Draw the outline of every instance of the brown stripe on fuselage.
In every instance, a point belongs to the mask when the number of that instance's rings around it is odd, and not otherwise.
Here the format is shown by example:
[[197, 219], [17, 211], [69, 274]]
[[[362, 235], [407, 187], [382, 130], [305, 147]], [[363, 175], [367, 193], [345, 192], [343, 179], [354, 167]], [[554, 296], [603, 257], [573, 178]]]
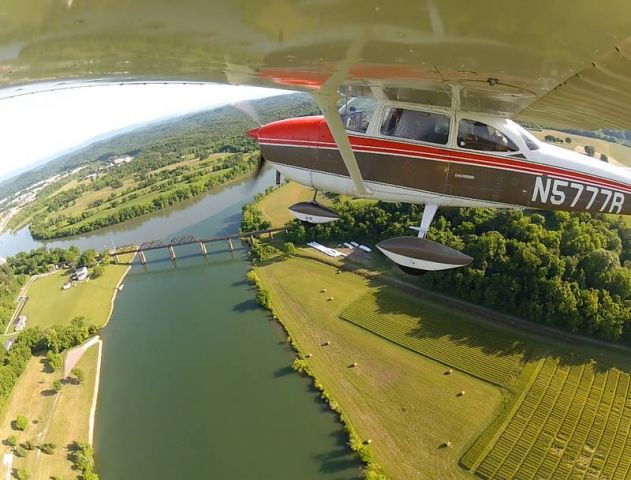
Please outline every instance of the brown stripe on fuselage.
[[[572, 208], [571, 204], [577, 191], [569, 186], [557, 187], [566, 197], [566, 201], [561, 205], [555, 205], [549, 202], [532, 201], [536, 178], [540, 177], [544, 183], [550, 178], [544, 174], [518, 172], [497, 168], [426, 158], [355, 151], [355, 155], [364, 180], [373, 182], [451, 196], [538, 209], [600, 212], [601, 207], [607, 200], [604, 194], [597, 194], [590, 208], [586, 209], [591, 199], [591, 195], [584, 191]], [[348, 172], [338, 150], [329, 148], [299, 147], [284, 145], [271, 145], [261, 144], [264, 157], [275, 163], [348, 177]], [[631, 202], [624, 201], [620, 214], [631, 214]], [[591, 184], [579, 182], [586, 187]]]

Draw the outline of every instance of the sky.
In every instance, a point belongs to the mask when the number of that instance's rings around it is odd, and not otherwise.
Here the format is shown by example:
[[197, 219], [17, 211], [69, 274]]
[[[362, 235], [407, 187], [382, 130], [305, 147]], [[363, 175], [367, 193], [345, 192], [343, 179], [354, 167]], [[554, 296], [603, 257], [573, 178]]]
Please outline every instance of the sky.
[[135, 124], [143, 123], [219, 105], [286, 93], [279, 90], [211, 84], [131, 85], [105, 85], [37, 93], [0, 100], [0, 178], [81, 144], [99, 135]]

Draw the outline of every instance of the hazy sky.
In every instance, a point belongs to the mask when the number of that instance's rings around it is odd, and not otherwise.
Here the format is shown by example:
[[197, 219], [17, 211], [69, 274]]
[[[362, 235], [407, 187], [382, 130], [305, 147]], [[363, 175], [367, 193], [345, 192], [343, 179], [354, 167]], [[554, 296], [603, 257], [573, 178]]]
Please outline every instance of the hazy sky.
[[39, 93], [0, 100], [0, 177], [70, 148], [81, 144], [98, 135], [127, 126], [206, 108], [217, 105], [284, 93], [278, 90], [220, 85], [123, 85], [90, 87]]

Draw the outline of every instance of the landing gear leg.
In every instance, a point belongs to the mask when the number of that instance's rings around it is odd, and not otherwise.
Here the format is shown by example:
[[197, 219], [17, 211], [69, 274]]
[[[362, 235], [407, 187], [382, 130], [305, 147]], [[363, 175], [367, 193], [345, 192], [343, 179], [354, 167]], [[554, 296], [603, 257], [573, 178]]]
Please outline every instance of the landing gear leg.
[[438, 209], [438, 205], [434, 204], [426, 204], [424, 208], [420, 227], [418, 230], [418, 238], [424, 238]]

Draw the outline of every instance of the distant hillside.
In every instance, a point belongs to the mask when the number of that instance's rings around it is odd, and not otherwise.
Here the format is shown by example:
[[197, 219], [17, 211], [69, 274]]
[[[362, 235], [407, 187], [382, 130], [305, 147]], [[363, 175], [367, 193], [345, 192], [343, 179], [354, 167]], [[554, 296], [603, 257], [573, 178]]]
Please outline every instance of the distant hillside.
[[[224, 106], [219, 108], [208, 110], [150, 125], [97, 142], [79, 150], [53, 160], [38, 168], [31, 170], [0, 184], [0, 198], [6, 197], [39, 181], [63, 171], [71, 170], [77, 166], [98, 160], [105, 161], [114, 156], [121, 155], [130, 155], [135, 156], [142, 152], [163, 151], [167, 148], [175, 155], [194, 154], [201, 157], [213, 151], [236, 152], [250, 150], [254, 144], [242, 133], [259, 125], [250, 116], [234, 106]], [[292, 94], [251, 101], [244, 106], [263, 124], [281, 118], [314, 114], [320, 112], [308, 94]]]

